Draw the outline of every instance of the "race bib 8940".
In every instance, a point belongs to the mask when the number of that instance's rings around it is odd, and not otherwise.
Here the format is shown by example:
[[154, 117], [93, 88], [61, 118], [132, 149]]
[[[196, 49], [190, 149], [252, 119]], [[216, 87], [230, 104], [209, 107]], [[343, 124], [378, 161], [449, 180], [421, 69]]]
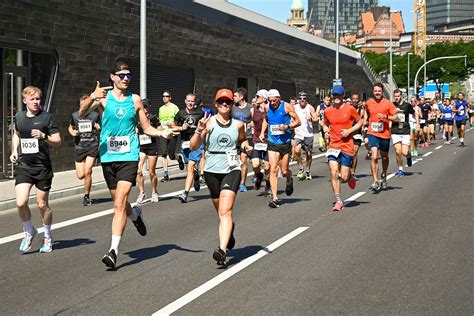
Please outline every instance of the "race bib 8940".
[[107, 150], [108, 152], [117, 153], [126, 153], [130, 152], [130, 141], [129, 136], [111, 136], [107, 138]]

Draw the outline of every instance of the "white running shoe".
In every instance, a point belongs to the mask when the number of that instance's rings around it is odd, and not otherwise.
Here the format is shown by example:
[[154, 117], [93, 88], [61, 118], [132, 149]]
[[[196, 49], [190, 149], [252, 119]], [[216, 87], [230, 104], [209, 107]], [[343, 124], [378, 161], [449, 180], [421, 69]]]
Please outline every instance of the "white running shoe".
[[50, 238], [44, 238], [43, 240], [43, 244], [41, 248], [39, 250], [40, 253], [48, 253], [52, 252], [52, 239]]
[[20, 252], [24, 252], [22, 253], [29, 251], [31, 248], [32, 242], [36, 235], [37, 235], [37, 231], [35, 228], [34, 231], [33, 235], [28, 234], [30, 233], [25, 232], [25, 236], [22, 241], [19, 248]]
[[156, 193], [152, 193], [151, 200], [152, 203], [156, 203], [159, 202], [159, 197], [158, 193], [154, 192]]
[[136, 203], [140, 204], [143, 203], [144, 200], [146, 196], [145, 192], [140, 192], [136, 201]]

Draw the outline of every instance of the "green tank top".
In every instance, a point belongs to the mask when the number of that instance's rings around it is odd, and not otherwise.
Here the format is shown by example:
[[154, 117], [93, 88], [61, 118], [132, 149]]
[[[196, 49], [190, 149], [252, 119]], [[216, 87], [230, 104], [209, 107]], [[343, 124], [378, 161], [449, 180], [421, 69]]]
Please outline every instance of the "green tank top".
[[124, 101], [118, 101], [111, 92], [107, 94], [106, 104], [102, 118], [102, 127], [100, 135], [100, 158], [102, 162], [139, 161], [139, 144], [137, 135], [135, 129], [137, 125], [136, 112], [131, 92]]
[[241, 169], [241, 164], [239, 156], [237, 152], [238, 133], [237, 120], [231, 119], [230, 124], [226, 126], [223, 125], [218, 122], [215, 116], [212, 119], [211, 126], [206, 139], [206, 159], [204, 171], [214, 173], [222, 174]]

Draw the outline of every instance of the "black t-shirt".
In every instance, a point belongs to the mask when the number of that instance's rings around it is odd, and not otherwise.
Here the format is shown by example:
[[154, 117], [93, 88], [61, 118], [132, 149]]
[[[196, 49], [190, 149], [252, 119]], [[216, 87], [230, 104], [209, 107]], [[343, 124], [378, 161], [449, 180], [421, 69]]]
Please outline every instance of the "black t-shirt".
[[[157, 148], [157, 137], [152, 137], [145, 134], [144, 135], [143, 129], [140, 124], [138, 125], [137, 125], [139, 141], [141, 150], [142, 149], [153, 149]], [[154, 116], [150, 118], [150, 114], [148, 117], [149, 122], [152, 127], [156, 128], [160, 126], [160, 122], [157, 116]]]
[[426, 124], [428, 123], [429, 115], [432, 109], [431, 110], [431, 105], [428, 103], [424, 103], [426, 104], [421, 105], [422, 115], [422, 119], [424, 119]]
[[20, 147], [19, 168], [36, 169], [52, 169], [49, 150], [49, 146], [44, 139], [36, 139], [31, 136], [31, 131], [34, 129], [38, 129], [46, 135], [50, 135], [59, 133], [58, 127], [51, 114], [40, 110], [34, 117], [27, 117], [26, 112], [27, 111], [17, 112], [15, 116], [15, 128], [18, 132], [20, 137]]
[[99, 131], [96, 129], [95, 124], [100, 122], [100, 116], [97, 111], [93, 111], [88, 114], [84, 117], [80, 118], [78, 110], [71, 115], [70, 123], [73, 128], [79, 132], [78, 136], [74, 137], [75, 147], [77, 149], [83, 149], [92, 146], [98, 145], [99, 135]]
[[400, 105], [395, 102], [393, 103], [397, 109], [397, 114], [399, 121], [400, 122], [392, 122], [391, 132], [392, 134], [401, 135], [405, 135], [410, 134], [409, 116], [410, 114], [414, 114], [415, 112], [411, 104], [407, 102], [403, 101]]
[[181, 126], [186, 123], [190, 126], [185, 130], [180, 132], [182, 141], [189, 141], [193, 135], [197, 127], [199, 120], [204, 117], [204, 112], [200, 109], [194, 109], [188, 112], [189, 111], [186, 109], [179, 111], [175, 118], [176, 125]]

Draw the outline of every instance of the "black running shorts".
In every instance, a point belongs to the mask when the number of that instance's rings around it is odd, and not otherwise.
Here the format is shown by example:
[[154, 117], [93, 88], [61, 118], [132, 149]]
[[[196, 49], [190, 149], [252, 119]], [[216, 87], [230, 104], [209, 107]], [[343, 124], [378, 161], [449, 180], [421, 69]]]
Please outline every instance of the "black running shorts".
[[138, 161], [126, 161], [124, 162], [116, 162], [102, 163], [102, 167], [104, 178], [106, 182], [109, 189], [112, 190], [116, 189], [118, 181], [125, 181], [129, 182], [134, 186], [136, 185], [136, 181], [138, 166]]
[[211, 198], [215, 199], [219, 198], [221, 190], [230, 190], [237, 194], [237, 190], [238, 191], [241, 179], [241, 170], [234, 170], [229, 173], [225, 174], [213, 173], [204, 171], [204, 177], [207, 185], [210, 192]]
[[267, 151], [270, 152], [271, 151], [280, 153], [281, 158], [282, 157], [287, 154], [291, 153], [292, 147], [292, 146], [291, 142], [290, 142], [283, 144], [274, 144], [270, 142], [268, 142], [268, 144]]
[[97, 158], [99, 155], [99, 151], [98, 144], [88, 147], [84, 148], [75, 148], [75, 161], [78, 162], [82, 162], [87, 158], [85, 157], [90, 157]]
[[35, 185], [37, 189], [42, 191], [47, 192], [51, 189], [52, 180], [54, 176], [52, 169], [45, 168], [43, 169], [34, 169], [30, 168], [28, 169], [21, 167], [15, 168], [15, 185], [25, 183], [29, 183]]

